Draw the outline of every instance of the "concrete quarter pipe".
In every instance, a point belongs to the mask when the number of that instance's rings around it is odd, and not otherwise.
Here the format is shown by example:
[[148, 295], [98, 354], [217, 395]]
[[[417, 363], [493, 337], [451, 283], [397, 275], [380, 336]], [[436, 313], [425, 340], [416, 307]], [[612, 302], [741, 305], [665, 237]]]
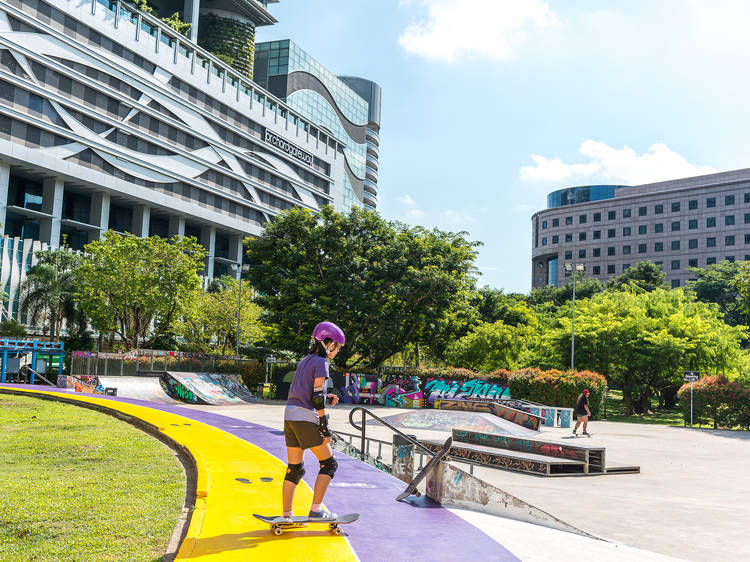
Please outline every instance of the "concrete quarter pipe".
[[214, 405], [224, 405], [254, 403], [260, 401], [245, 386], [238, 375], [230, 374], [165, 371], [163, 377], [167, 385], [176, 391], [181, 386], [194, 396], [180, 396], [179, 400], [194, 403], [202, 403]]

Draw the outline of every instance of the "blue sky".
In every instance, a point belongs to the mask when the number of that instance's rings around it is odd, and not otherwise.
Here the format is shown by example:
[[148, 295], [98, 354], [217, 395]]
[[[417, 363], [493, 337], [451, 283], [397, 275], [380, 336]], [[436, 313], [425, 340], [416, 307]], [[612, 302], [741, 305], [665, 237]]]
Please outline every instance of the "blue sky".
[[467, 231], [469, 239], [483, 242], [477, 262], [482, 274], [478, 282], [511, 292], [530, 291], [531, 214], [545, 207], [547, 192], [564, 187], [600, 183], [637, 184], [750, 166], [750, 64], [749, 3], [742, 0], [630, 0], [626, 2], [513, 0], [286, 0], [269, 7], [280, 23], [257, 31], [257, 41], [291, 38], [334, 73], [364, 76], [381, 84], [383, 91], [378, 210], [387, 219], [454, 231]]

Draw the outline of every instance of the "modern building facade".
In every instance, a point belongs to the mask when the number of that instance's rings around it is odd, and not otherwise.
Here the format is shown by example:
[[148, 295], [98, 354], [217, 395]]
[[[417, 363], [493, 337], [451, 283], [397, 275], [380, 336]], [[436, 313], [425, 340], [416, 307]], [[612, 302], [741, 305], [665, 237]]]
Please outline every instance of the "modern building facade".
[[[121, 2], [106, 0], [0, 0], [0, 221], [3, 231], [1, 288], [13, 295], [22, 275], [33, 263], [32, 247], [58, 247], [63, 239], [77, 250], [109, 229], [144, 236], [194, 235], [207, 249], [206, 277], [227, 274], [242, 257], [242, 238], [260, 234], [265, 223], [284, 209], [297, 206], [317, 213], [325, 204], [342, 210], [350, 205], [350, 172], [345, 153], [349, 144], [235, 69], [152, 16]], [[192, 0], [198, 13], [219, 12], [231, 5], [255, 25], [272, 24], [265, 1], [239, 0], [222, 7], [220, 0]], [[11, 299], [10, 311], [17, 309], [17, 299]], [[6, 257], [16, 266], [6, 268]]]
[[363, 205], [367, 208], [375, 209], [377, 204], [377, 190], [381, 94], [381, 86], [363, 78], [347, 76], [335, 76], [311, 56], [292, 41], [284, 40], [256, 44], [254, 78], [256, 82], [344, 143], [344, 151], [347, 175], [344, 188], [346, 206]]
[[560, 287], [570, 281], [565, 276], [565, 264], [585, 264], [585, 276], [603, 281], [622, 274], [631, 265], [647, 260], [662, 266], [668, 283], [673, 287], [684, 286], [686, 281], [693, 278], [690, 267], [702, 267], [723, 261], [750, 260], [750, 168], [733, 171], [635, 186], [605, 185], [571, 187], [553, 192], [548, 196], [548, 208], [532, 215], [532, 289], [549, 285]]

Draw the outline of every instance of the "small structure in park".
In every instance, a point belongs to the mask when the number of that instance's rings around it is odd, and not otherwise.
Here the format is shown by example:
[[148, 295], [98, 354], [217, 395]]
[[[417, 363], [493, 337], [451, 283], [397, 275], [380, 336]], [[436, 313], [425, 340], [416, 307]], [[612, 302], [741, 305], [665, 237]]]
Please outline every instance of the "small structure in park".
[[35, 384], [38, 376], [50, 385], [48, 372], [57, 367], [55, 378], [62, 375], [64, 342], [47, 342], [36, 340], [2, 338], [0, 342], [0, 350], [2, 354], [2, 365], [0, 371], [0, 383], [28, 380], [29, 384]]

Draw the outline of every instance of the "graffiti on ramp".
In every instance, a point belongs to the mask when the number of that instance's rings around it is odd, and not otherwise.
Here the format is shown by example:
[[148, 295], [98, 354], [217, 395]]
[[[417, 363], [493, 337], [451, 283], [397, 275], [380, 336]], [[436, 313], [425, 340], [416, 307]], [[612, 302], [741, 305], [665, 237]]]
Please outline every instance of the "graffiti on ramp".
[[202, 403], [214, 405], [243, 404], [260, 402], [258, 398], [253, 395], [242, 382], [237, 374], [202, 373], [166, 371], [167, 381], [176, 392], [180, 386], [184, 390], [179, 398], [183, 401], [193, 403]]

